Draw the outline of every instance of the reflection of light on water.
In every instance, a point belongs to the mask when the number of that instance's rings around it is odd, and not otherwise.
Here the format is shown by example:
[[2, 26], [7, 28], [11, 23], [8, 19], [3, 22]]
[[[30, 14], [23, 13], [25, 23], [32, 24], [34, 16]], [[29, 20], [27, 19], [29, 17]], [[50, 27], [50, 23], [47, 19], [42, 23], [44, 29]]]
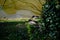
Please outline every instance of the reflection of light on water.
[[7, 20], [10, 20], [20, 21], [24, 21], [30, 19], [28, 18], [17, 18], [11, 19], [11, 18]]
[[12, 18], [14, 19], [10, 18], [9, 19], [7, 18], [2, 18], [1, 17], [0, 22], [2, 21], [5, 22], [5, 21], [9, 22], [12, 21], [10, 22], [17, 21], [17, 22], [20, 21], [28, 21], [30, 19], [28, 18]]
[[26, 17], [30, 18], [31, 17], [34, 15], [33, 12], [32, 12], [28, 10], [18, 10], [16, 13], [17, 17], [19, 18], [20, 17], [24, 17], [22, 18]]
[[2, 10], [0, 12], [1, 17], [12, 18], [12, 19], [15, 18], [29, 18], [33, 16], [34, 14], [34, 13], [28, 10], [17, 10], [16, 14], [9, 15], [7, 14]]

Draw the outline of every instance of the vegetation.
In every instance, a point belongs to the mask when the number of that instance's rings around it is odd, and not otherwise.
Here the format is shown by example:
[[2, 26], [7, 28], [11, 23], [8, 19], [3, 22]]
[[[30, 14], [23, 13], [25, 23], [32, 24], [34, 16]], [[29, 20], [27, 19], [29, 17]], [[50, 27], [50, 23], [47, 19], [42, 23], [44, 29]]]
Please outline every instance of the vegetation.
[[[60, 3], [59, 3], [60, 1], [59, 0], [57, 1], [56, 0], [46, 0], [46, 3], [43, 5], [43, 10], [42, 10], [42, 18], [39, 18], [39, 20], [36, 21], [36, 20], [34, 20], [33, 19], [28, 21], [18, 21], [17, 23], [15, 20], [13, 23], [11, 20], [10, 22], [0, 22], [0, 40], [59, 40], [59, 36], [60, 34], [59, 33], [60, 33], [60, 29], [59, 28], [60, 28], [60, 24], [59, 24], [60, 22], [59, 21], [60, 21], [60, 18], [59, 18], [60, 16], [59, 16]], [[34, 24], [31, 24], [31, 22]], [[57, 5], [59, 5], [58, 7]], [[59, 1], [59, 2], [58, 1]], [[32, 20], [33, 20], [33, 21]]]

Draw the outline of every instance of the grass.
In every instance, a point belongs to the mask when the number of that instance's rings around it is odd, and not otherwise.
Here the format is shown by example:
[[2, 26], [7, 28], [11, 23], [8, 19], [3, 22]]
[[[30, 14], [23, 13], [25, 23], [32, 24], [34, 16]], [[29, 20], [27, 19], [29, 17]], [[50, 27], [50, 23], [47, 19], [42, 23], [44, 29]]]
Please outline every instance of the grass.
[[[1, 20], [0, 23], [0, 28], [1, 32], [0, 30], [1, 35], [0, 33], [1, 37], [0, 35], [1, 39], [0, 40], [36, 40], [34, 39], [39, 40], [40, 40], [40, 32], [39, 34], [38, 29], [33, 27], [35, 25], [32, 25], [28, 24], [28, 20], [21, 21], [24, 19], [17, 21], [19, 20]], [[19, 26], [16, 26], [17, 25]]]
[[[1, 29], [0, 34], [1, 35], [0, 38], [1, 36], [0, 40], [29, 40], [29, 36], [28, 31], [29, 30], [31, 29], [27, 28], [27, 25], [25, 25], [26, 20], [25, 22], [19, 21], [18, 22], [14, 21], [13, 22], [11, 21], [8, 22], [0, 22], [0, 31]], [[22, 24], [23, 25], [18, 25], [18, 24]], [[25, 27], [23, 28], [20, 27]], [[19, 26], [16, 26], [17, 25]]]

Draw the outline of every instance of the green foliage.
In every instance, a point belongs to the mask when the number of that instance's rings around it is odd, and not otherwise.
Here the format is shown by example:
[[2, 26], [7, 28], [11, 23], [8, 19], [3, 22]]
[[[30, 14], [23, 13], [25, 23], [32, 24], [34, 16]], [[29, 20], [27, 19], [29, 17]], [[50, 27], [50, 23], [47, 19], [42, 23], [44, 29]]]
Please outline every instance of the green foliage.
[[[5, 23], [0, 22], [0, 27], [1, 25], [0, 30], [0, 36], [1, 34], [0, 38], [1, 36], [0, 40], [36, 40], [34, 39], [39, 40], [40, 40], [41, 35], [40, 34], [42, 33], [39, 33], [39, 28], [36, 27], [36, 26], [28, 24], [24, 22], [3, 22]], [[18, 26], [17, 27], [17, 25], [18, 25]]]
[[[44, 6], [43, 6], [43, 22], [44, 22], [44, 25], [46, 28], [45, 30], [46, 31], [46, 35], [45, 36], [47, 35], [47, 37], [45, 39], [47, 39], [49, 36], [51, 39], [50, 40], [60, 40], [57, 37], [59, 37], [57, 35], [59, 35], [60, 32], [59, 31], [58, 29], [60, 28], [59, 22], [60, 18], [58, 17], [59, 16], [59, 10], [60, 8], [58, 7], [58, 8], [56, 8], [57, 5], [60, 5], [55, 2], [58, 2], [56, 0], [47, 0], [46, 4], [44, 4]], [[58, 8], [59, 8], [59, 9]]]
[[39, 24], [35, 25], [36, 24], [30, 25], [27, 21], [25, 22], [20, 21], [22, 22], [15, 22], [17, 21], [11, 22], [0, 22], [0, 38], [1, 36], [0, 40], [59, 40], [59, 34], [60, 36], [59, 32], [60, 33], [59, 29], [60, 31], [59, 27], [60, 29], [60, 23], [59, 25], [60, 21], [59, 23], [60, 19], [59, 16], [60, 18], [59, 14], [59, 10], [60, 8], [58, 6], [59, 9], [56, 8], [56, 5], [60, 5], [60, 4], [56, 4], [56, 1], [52, 1], [54, 0], [50, 1], [50, 3], [47, 1], [46, 5], [45, 3], [43, 7], [43, 13], [42, 11], [43, 15], [42, 14], [43, 18], [42, 16], [43, 19], [41, 19], [38, 21], [36, 22]]
[[26, 22], [7, 22], [3, 23], [0, 23], [0, 38], [1, 36], [0, 40], [25, 40], [23, 39], [28, 40], [28, 36], [27, 29], [24, 25], [24, 27], [22, 26], [24, 28], [20, 28], [22, 27], [18, 25], [18, 26], [15, 25], [20, 24], [24, 24]]

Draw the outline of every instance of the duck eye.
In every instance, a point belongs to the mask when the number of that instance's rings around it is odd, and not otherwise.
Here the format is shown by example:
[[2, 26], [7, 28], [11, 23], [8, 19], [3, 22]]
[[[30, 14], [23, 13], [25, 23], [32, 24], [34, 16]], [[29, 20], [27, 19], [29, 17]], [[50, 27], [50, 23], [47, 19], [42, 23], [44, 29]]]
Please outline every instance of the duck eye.
[[31, 19], [27, 21], [33, 21]]
[[32, 16], [33, 19], [35, 16]]

